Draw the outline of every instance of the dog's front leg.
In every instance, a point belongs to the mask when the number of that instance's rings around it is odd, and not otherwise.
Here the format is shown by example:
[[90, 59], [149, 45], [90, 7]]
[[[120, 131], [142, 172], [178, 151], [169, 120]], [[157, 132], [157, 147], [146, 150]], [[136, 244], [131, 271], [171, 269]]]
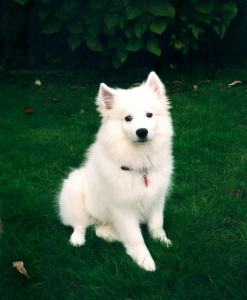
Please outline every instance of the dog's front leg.
[[141, 267], [148, 271], [155, 271], [156, 267], [154, 261], [145, 244], [140, 228], [138, 221], [133, 215], [123, 213], [119, 211], [117, 212], [114, 211], [113, 216], [114, 216], [113, 223], [114, 228], [117, 233], [119, 238], [123, 243], [126, 249], [128, 255], [130, 255], [137, 264]]
[[168, 247], [172, 245], [172, 243], [167, 237], [164, 229], [163, 228], [163, 215], [164, 205], [164, 201], [160, 201], [153, 206], [150, 212], [150, 213], [147, 224], [150, 233], [153, 238], [158, 240]]

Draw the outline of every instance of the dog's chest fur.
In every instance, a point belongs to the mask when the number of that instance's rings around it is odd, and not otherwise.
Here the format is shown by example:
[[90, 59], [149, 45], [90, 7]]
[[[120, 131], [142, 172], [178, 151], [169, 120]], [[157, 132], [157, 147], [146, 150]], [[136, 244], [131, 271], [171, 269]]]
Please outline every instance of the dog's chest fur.
[[161, 196], [170, 179], [170, 173], [172, 161], [164, 156], [164, 148], [162, 153], [153, 155], [133, 156], [134, 153], [123, 155], [122, 159], [116, 159], [107, 153], [103, 151], [99, 144], [95, 144], [89, 152], [88, 161], [86, 167], [89, 171], [87, 173], [90, 178], [93, 173], [92, 180], [97, 178], [97, 182], [91, 182], [91, 185], [95, 185], [95, 194], [106, 199], [112, 199], [111, 202], [123, 203], [125, 205], [129, 204], [142, 211], [148, 209], [157, 198]]

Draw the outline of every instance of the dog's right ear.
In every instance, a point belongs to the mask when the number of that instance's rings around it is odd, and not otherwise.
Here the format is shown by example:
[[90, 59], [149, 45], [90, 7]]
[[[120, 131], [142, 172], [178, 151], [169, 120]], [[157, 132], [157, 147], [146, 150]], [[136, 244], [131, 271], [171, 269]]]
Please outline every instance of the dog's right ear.
[[115, 90], [107, 86], [106, 84], [102, 83], [101, 82], [97, 98], [97, 103], [99, 107], [100, 110], [109, 110], [113, 108], [114, 101], [115, 95]]

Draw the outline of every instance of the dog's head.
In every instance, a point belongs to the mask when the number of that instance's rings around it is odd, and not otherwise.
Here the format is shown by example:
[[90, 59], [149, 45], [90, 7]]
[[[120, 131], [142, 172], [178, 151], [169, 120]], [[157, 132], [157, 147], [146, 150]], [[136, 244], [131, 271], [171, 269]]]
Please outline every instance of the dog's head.
[[111, 123], [111, 127], [115, 127], [114, 133], [120, 135], [120, 131], [124, 138], [128, 138], [132, 142], [138, 144], [145, 144], [160, 136], [165, 133], [163, 129], [170, 129], [169, 106], [168, 98], [166, 96], [165, 87], [155, 72], [151, 72], [145, 82], [139, 86], [128, 89], [114, 89], [109, 87], [105, 84], [101, 82], [97, 100], [98, 109], [102, 116], [104, 121]]

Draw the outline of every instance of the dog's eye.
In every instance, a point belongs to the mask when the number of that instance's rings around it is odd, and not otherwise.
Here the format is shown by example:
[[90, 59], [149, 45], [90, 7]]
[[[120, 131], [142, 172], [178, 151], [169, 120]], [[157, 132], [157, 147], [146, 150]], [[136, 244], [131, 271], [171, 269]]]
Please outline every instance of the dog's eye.
[[146, 112], [146, 116], [149, 118], [150, 118], [154, 115], [153, 114], [148, 112], [147, 114]]
[[132, 121], [132, 116], [129, 115], [125, 117], [125, 121], [129, 122]]

